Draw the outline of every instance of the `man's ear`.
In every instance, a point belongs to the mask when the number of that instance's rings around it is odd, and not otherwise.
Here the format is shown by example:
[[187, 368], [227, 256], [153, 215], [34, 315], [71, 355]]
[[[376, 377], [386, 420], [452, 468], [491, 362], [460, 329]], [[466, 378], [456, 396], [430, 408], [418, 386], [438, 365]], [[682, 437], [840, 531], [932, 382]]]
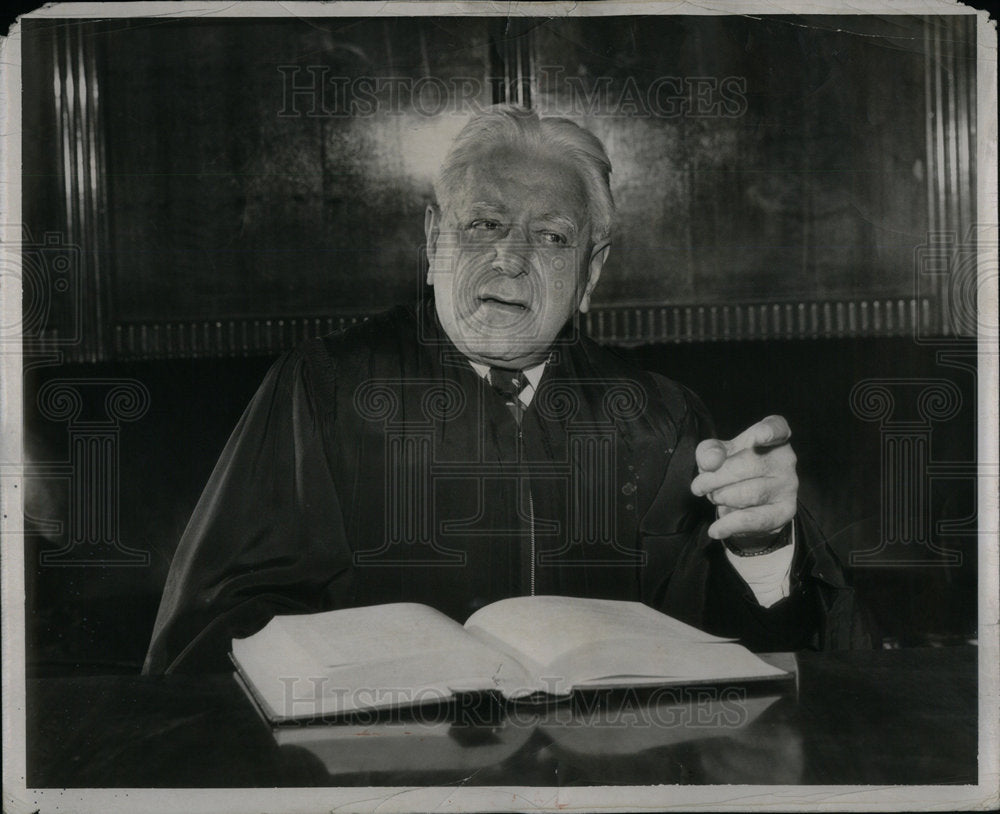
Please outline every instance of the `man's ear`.
[[579, 307], [580, 313], [586, 313], [589, 309], [591, 296], [599, 280], [603, 266], [610, 252], [612, 242], [608, 239], [599, 242], [592, 248], [588, 272], [588, 280]]
[[433, 266], [433, 258], [437, 248], [437, 243], [440, 231], [441, 214], [439, 208], [434, 204], [430, 204], [426, 207], [425, 214], [425, 221], [424, 226], [426, 242], [426, 250], [428, 261], [428, 267], [427, 284], [432, 285], [431, 274]]

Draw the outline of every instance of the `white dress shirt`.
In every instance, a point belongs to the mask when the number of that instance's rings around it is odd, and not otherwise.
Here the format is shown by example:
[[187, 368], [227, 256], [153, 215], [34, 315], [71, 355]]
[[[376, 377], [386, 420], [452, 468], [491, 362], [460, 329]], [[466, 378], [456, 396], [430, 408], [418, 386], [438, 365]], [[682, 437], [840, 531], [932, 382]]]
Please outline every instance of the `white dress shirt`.
[[[726, 556], [731, 565], [750, 588], [758, 602], [763, 608], [768, 608], [790, 594], [790, 571], [796, 543], [794, 525], [793, 521], [791, 543], [771, 553], [750, 557], [741, 557], [726, 549]], [[526, 382], [519, 395], [519, 399], [526, 409], [530, 405], [547, 363], [543, 363], [523, 370]], [[469, 360], [471, 365], [479, 376], [489, 382], [489, 366]]]

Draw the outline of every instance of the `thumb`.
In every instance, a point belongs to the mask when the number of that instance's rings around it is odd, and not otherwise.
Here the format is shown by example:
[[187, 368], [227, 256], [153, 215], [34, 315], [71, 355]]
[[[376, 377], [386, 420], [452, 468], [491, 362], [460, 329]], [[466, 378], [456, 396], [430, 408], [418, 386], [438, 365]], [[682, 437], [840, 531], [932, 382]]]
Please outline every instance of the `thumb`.
[[695, 454], [697, 466], [700, 472], [713, 472], [720, 468], [727, 458], [727, 449], [724, 443], [717, 439], [706, 439], [698, 444]]

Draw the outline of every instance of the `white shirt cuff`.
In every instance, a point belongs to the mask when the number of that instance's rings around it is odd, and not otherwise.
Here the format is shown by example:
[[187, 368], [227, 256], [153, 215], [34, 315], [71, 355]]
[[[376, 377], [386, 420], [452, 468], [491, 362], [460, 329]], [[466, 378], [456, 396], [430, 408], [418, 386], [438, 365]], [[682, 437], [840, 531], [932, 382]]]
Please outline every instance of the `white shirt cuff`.
[[771, 553], [752, 557], [741, 557], [732, 553], [728, 548], [725, 549], [726, 557], [740, 576], [747, 584], [762, 607], [769, 608], [790, 594], [790, 574], [795, 546], [795, 524], [792, 520], [791, 543]]

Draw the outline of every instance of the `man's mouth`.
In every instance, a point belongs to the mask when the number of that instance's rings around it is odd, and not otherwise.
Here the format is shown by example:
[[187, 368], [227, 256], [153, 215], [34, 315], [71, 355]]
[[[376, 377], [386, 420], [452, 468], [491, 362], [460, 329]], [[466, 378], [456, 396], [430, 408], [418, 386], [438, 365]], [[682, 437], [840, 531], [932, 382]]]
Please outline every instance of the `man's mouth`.
[[477, 301], [486, 305], [503, 308], [509, 310], [522, 312], [528, 310], [528, 305], [518, 300], [508, 299], [492, 295], [486, 295], [477, 297]]

